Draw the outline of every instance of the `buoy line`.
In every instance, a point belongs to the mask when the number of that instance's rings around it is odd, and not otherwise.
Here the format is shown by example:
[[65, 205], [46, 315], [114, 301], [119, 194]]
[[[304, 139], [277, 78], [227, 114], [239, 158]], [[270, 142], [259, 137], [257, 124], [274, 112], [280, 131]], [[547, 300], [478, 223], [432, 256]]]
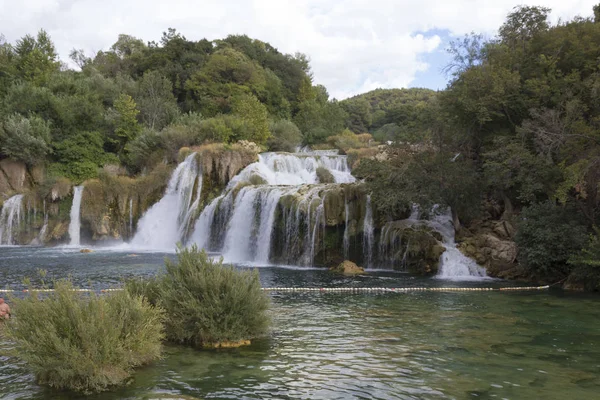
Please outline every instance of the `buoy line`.
[[[322, 292], [345, 293], [395, 293], [418, 292], [455, 292], [478, 291], [525, 291], [544, 290], [549, 289], [549, 285], [544, 286], [515, 287], [502, 287], [498, 288], [482, 287], [392, 287], [388, 288], [384, 287], [328, 287], [324, 288], [296, 287], [268, 287], [262, 288], [263, 291], [268, 292], [322, 293]], [[28, 289], [20, 290], [0, 289], [0, 293], [54, 292], [54, 289]], [[124, 289], [120, 288], [112, 288], [110, 289], [73, 289], [73, 291], [94, 293], [98, 292], [102, 293], [120, 291]]]

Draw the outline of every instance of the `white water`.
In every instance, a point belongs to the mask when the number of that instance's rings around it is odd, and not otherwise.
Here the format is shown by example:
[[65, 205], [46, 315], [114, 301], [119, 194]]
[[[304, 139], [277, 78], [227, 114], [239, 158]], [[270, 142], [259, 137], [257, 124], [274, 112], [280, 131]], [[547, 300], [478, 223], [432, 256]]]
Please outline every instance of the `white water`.
[[80, 217], [81, 203], [83, 192], [84, 186], [74, 186], [74, 192], [72, 206], [70, 212], [70, 222], [69, 226], [68, 231], [70, 238], [70, 242], [69, 246], [76, 247], [80, 245]]
[[311, 155], [308, 153], [299, 155], [295, 154], [281, 153], [264, 153], [259, 156], [259, 161], [248, 166], [232, 179], [228, 187], [232, 188], [240, 182], [260, 183], [270, 185], [294, 185], [317, 184], [318, 180], [316, 172], [317, 168], [322, 167], [327, 169], [333, 176], [336, 183], [352, 183], [356, 180], [351, 174], [345, 156], [331, 155]]
[[454, 280], [481, 280], [487, 277], [485, 268], [480, 266], [472, 259], [466, 256], [457, 248], [455, 240], [455, 230], [452, 222], [452, 218], [449, 210], [446, 211], [432, 218], [432, 219], [426, 223], [441, 234], [443, 239], [443, 245], [447, 250], [441, 255], [439, 271], [435, 278]]
[[[170, 178], [165, 194], [162, 199], [148, 210], [139, 221], [137, 231], [130, 243], [133, 248], [160, 250], [173, 250], [178, 242], [184, 239], [195, 212], [199, 203], [199, 195], [202, 185], [202, 175], [200, 167], [196, 159], [196, 153], [193, 153], [180, 163]], [[192, 202], [195, 186], [197, 186], [196, 200]]]
[[[319, 237], [319, 227], [323, 227], [324, 211], [323, 201], [320, 197], [320, 191], [325, 185], [316, 185], [318, 181], [316, 170], [320, 167], [327, 169], [333, 176], [337, 183], [349, 183], [355, 181], [347, 164], [346, 157], [330, 153], [320, 155], [306, 152], [299, 154], [277, 153], [264, 153], [259, 156], [259, 161], [248, 166], [232, 179], [227, 188], [226, 194], [216, 199], [204, 209], [195, 225], [190, 241], [204, 248], [210, 247], [211, 239], [222, 237], [221, 245], [211, 250], [221, 251], [226, 261], [237, 262], [269, 263], [277, 208], [282, 197], [288, 195], [296, 195], [300, 197], [296, 208], [289, 210], [283, 218], [286, 225], [285, 245], [290, 240], [298, 241], [299, 224], [306, 224], [304, 240], [305, 245], [297, 259], [289, 261], [311, 266], [314, 256], [316, 243]], [[320, 204], [311, 217], [311, 203], [317, 198]], [[315, 184], [315, 188], [311, 188], [301, 195], [298, 191], [310, 184]], [[235, 187], [240, 184], [247, 185], [240, 190], [233, 201]], [[307, 213], [307, 218], [301, 218], [302, 213]], [[221, 231], [221, 226], [225, 226], [225, 232]]]
[[344, 259], [347, 260], [349, 259], [349, 242], [350, 238], [349, 229], [349, 207], [348, 202], [346, 196], [344, 200], [345, 202], [345, 221], [343, 241], [343, 249]]
[[133, 234], [133, 197], [130, 198], [129, 207], [129, 235], [132, 236]]
[[374, 227], [372, 211], [371, 200], [371, 196], [367, 195], [365, 216], [364, 220], [363, 229], [363, 251], [364, 263], [366, 268], [370, 268], [372, 265], [373, 254], [374, 236]]
[[19, 194], [11, 197], [4, 202], [0, 216], [0, 245], [14, 245], [13, 228], [18, 228], [22, 219], [22, 203], [23, 195]]

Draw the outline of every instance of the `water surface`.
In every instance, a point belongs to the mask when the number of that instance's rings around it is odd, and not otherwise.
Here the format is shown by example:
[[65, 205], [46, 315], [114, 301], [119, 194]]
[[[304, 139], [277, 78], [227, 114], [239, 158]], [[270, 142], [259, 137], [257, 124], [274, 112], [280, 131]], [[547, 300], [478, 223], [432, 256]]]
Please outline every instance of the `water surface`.
[[[197, 351], [177, 346], [167, 346], [165, 359], [139, 371], [130, 386], [116, 392], [92, 396], [92, 399], [149, 398], [284, 399], [503, 399], [592, 399], [600, 393], [600, 297], [543, 291], [539, 292], [430, 292], [371, 294], [301, 293], [272, 294], [273, 329], [269, 336], [241, 349], [206, 351]], [[123, 277], [152, 275], [161, 270], [165, 257], [172, 258], [173, 254], [140, 253], [136, 254], [102, 251], [83, 255], [72, 249], [0, 248], [0, 285], [21, 288], [23, 276], [35, 276], [36, 268], [44, 268], [54, 278], [70, 276], [78, 286], [98, 289], [117, 286]], [[375, 272], [366, 277], [340, 277], [321, 270], [292, 268], [262, 267], [260, 271], [263, 286], [303, 286], [320, 287], [343, 286], [474, 286], [507, 285], [503, 282], [449, 282], [390, 272]], [[65, 399], [73, 396], [38, 387], [24, 365], [17, 360], [0, 355], [0, 399]], [[0, 340], [0, 349], [11, 345]]]

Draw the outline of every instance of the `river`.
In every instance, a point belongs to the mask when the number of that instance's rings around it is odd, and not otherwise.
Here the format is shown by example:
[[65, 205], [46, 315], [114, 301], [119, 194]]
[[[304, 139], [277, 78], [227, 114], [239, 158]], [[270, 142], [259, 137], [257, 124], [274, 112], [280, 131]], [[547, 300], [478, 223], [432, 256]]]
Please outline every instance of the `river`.
[[[118, 391], [87, 397], [91, 399], [137, 398], [300, 399], [503, 399], [592, 399], [600, 392], [600, 296], [536, 290], [532, 292], [430, 292], [366, 294], [320, 293], [292, 293], [272, 294], [272, 331], [268, 336], [240, 349], [198, 351], [178, 346], [167, 346], [164, 360], [138, 371], [130, 385]], [[35, 277], [37, 268], [47, 269], [50, 278], [71, 277], [77, 286], [98, 289], [117, 286], [124, 277], [154, 275], [163, 268], [163, 259], [175, 257], [167, 253], [127, 253], [104, 250], [82, 255], [76, 249], [1, 247], [0, 252], [0, 283], [21, 290], [23, 277]], [[260, 267], [262, 286], [291, 286], [318, 287], [351, 286], [400, 287], [417, 286], [506, 286], [507, 282], [495, 281], [460, 282], [420, 278], [397, 272], [373, 271], [367, 276], [341, 277], [322, 270], [291, 267]], [[33, 377], [18, 360], [2, 355], [0, 359], [0, 397], [4, 399], [65, 399], [74, 397], [37, 386]], [[11, 345], [0, 339], [0, 350], [7, 350]]]

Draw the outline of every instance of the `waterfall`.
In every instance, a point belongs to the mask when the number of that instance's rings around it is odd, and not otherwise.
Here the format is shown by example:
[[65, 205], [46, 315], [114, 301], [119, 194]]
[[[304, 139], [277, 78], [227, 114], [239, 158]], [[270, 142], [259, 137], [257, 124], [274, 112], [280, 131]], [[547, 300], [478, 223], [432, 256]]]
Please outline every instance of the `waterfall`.
[[132, 236], [133, 236], [133, 197], [130, 198], [129, 207], [129, 235]]
[[38, 235], [37, 241], [40, 245], [44, 243], [44, 241], [46, 234], [48, 226], [48, 215], [46, 212], [44, 215], [44, 223]]
[[[202, 174], [200, 166], [196, 159], [196, 153], [193, 153], [177, 166], [170, 179], [164, 196], [146, 212], [138, 222], [138, 229], [130, 243], [133, 247], [158, 250], [173, 250], [177, 243], [184, 240], [198, 206], [202, 185]], [[195, 199], [192, 203], [195, 187], [197, 188]]]
[[[442, 243], [446, 250], [442, 255], [440, 261], [439, 271], [436, 277], [440, 279], [463, 280], [478, 280], [486, 277], [486, 269], [480, 266], [472, 259], [466, 256], [457, 248], [455, 240], [455, 230], [452, 221], [451, 211], [447, 209], [428, 220], [423, 222], [437, 231], [442, 235], [443, 242]], [[434, 208], [433, 214], [436, 214]]]
[[0, 244], [5, 245], [14, 245], [13, 228], [18, 228], [22, 218], [22, 203], [23, 195], [19, 194], [11, 197], [4, 202], [0, 216]]
[[374, 227], [372, 211], [371, 200], [371, 196], [367, 194], [366, 204], [366, 208], [363, 226], [363, 251], [364, 263], [366, 268], [370, 268], [372, 265], [374, 238]]
[[349, 242], [350, 238], [349, 225], [349, 206], [346, 196], [344, 199], [345, 221], [345, 226], [343, 240], [343, 249], [344, 259], [347, 260], [349, 259]]
[[317, 168], [326, 168], [333, 176], [337, 184], [355, 182], [347, 163], [346, 157], [330, 152], [321, 155], [314, 152], [304, 152], [299, 154], [281, 153], [260, 153], [258, 162], [249, 165], [230, 181], [224, 194], [215, 199], [203, 210], [195, 224], [193, 233], [190, 238], [190, 242], [208, 250], [221, 252], [227, 261], [240, 262], [254, 262], [264, 264], [272, 262], [271, 257], [274, 233], [278, 222], [282, 224], [283, 237], [278, 237], [277, 242], [282, 245], [286, 263], [308, 265], [312, 265], [321, 238], [320, 227], [325, 228], [324, 195], [328, 184], [318, 184]]
[[82, 196], [84, 187], [82, 186], [75, 186], [74, 189], [73, 200], [71, 209], [70, 214], [70, 222], [69, 226], [68, 231], [70, 238], [70, 245], [75, 247], [80, 245], [80, 213]]

